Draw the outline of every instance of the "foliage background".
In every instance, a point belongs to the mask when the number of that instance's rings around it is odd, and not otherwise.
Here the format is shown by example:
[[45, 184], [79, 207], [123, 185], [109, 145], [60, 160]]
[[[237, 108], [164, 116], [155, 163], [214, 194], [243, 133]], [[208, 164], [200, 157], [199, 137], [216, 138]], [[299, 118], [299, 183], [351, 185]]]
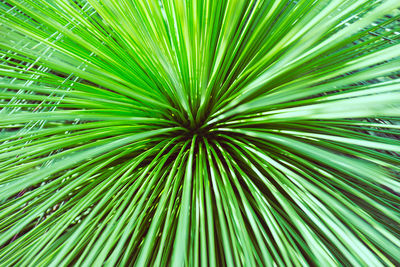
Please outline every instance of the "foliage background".
[[237, 0], [206, 1], [160, 0], [145, 1], [89, 0], [1, 0], [0, 5], [0, 260], [1, 266], [93, 266], [196, 265], [296, 266], [315, 265], [378, 266], [398, 264], [400, 260], [400, 214], [399, 137], [400, 129], [400, 4], [398, 0], [275, 1]]

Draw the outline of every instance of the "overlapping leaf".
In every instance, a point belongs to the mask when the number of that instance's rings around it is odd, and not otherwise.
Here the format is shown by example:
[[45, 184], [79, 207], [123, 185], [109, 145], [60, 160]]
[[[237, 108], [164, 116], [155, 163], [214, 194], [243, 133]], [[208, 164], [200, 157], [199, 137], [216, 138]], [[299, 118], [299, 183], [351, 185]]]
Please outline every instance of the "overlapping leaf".
[[295, 266], [318, 265], [384, 266], [400, 263], [400, 141], [400, 16], [398, 0], [372, 1], [363, 0], [235, 1], [180, 0], [122, 1], [7, 0], [0, 2], [0, 140], [0, 264], [6, 266], [146, 266], [150, 265], [195, 266]]

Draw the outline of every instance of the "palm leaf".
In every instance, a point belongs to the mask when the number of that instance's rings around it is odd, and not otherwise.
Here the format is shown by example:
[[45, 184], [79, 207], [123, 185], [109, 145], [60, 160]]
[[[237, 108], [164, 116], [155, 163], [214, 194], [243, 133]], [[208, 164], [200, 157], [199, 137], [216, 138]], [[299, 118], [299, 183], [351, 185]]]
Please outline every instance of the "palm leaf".
[[398, 0], [239, 1], [173, 0], [150, 1], [40, 0], [7, 0], [0, 2], [0, 261], [2, 266], [145, 266], [149, 265], [196, 266], [300, 266], [311, 265], [392, 266], [400, 263], [400, 122], [400, 5]]

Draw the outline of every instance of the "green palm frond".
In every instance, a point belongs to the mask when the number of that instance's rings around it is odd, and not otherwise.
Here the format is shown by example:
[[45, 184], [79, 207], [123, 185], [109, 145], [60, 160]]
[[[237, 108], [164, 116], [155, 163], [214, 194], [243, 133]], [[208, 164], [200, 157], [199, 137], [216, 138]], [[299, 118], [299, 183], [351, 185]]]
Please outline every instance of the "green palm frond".
[[228, 0], [106, 0], [1, 0], [0, 8], [0, 266], [233, 266], [392, 266], [400, 263], [400, 6], [399, 0]]

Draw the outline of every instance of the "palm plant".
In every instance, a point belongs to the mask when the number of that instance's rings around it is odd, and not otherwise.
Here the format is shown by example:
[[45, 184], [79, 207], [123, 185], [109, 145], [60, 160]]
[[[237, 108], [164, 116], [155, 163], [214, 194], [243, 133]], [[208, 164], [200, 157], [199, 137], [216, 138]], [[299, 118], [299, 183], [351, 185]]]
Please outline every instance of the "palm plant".
[[272, 1], [254, 0], [147, 0], [1, 0], [0, 5], [0, 129], [0, 266], [7, 266], [154, 266], [209, 266], [288, 266], [323, 265], [381, 266], [400, 264], [400, 143], [397, 138], [400, 133], [400, 4], [398, 0], [276, 0]]

